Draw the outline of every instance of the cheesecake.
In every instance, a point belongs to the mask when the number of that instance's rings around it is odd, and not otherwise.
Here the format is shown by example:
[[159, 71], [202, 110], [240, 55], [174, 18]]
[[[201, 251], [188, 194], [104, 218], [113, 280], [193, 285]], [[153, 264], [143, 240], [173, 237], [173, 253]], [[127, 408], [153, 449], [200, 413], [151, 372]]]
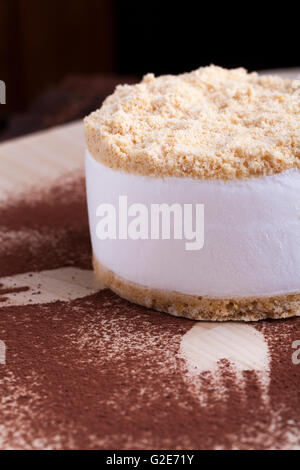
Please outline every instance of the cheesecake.
[[113, 94], [106, 99], [101, 108], [85, 118], [87, 197], [95, 274], [104, 285], [128, 300], [160, 311], [197, 320], [257, 320], [267, 318], [284, 318], [300, 314], [300, 81], [284, 80], [275, 76], [260, 76], [240, 68], [228, 70], [214, 65], [176, 76], [169, 75], [157, 77], [148, 73], [139, 84], [118, 86]]

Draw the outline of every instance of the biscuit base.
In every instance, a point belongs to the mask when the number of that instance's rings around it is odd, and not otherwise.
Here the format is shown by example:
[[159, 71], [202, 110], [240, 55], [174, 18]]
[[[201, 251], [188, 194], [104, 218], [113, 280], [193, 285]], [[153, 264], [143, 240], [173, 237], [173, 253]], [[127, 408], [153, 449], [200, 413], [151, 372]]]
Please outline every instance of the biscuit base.
[[93, 264], [97, 279], [105, 286], [123, 298], [137, 304], [176, 316], [189, 318], [194, 320], [217, 321], [254, 321], [271, 318], [274, 319], [281, 319], [296, 316], [300, 316], [300, 293], [290, 294], [271, 297], [251, 297], [219, 299], [181, 293], [175, 291], [171, 291], [149, 288], [124, 279], [120, 277], [108, 269], [93, 257]]

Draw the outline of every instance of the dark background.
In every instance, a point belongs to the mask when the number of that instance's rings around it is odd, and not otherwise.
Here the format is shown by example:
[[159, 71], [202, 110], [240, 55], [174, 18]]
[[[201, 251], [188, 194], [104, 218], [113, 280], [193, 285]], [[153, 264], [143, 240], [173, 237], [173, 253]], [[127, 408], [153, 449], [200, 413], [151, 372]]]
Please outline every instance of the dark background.
[[[299, 15], [294, 2], [277, 3], [273, 2], [247, 2], [175, 1], [83, 0], [0, 0], [0, 78], [7, 84], [7, 105], [0, 105], [0, 127], [6, 127], [9, 118], [17, 113], [28, 111], [39, 113], [41, 106], [50, 110], [55, 106], [61, 106], [62, 113], [66, 113], [64, 106], [68, 103], [68, 114], [64, 121], [79, 117], [100, 103], [105, 96], [112, 91], [116, 83], [123, 81], [134, 81], [146, 72], [163, 73], [179, 73], [212, 63], [228, 67], [243, 66], [250, 70], [300, 66], [299, 41]], [[32, 130], [36, 129], [36, 123], [32, 123]]]
[[186, 1], [174, 2], [153, 0], [145, 2], [141, 1], [117, 1], [117, 31], [118, 35], [117, 64], [119, 71], [127, 73], [146, 73], [150, 71], [157, 73], [180, 73], [213, 63], [227, 67], [245, 67], [251, 71], [272, 68], [300, 66], [299, 44], [300, 16], [296, 8], [296, 2], [265, 2], [243, 1], [239, 2], [197, 1]]

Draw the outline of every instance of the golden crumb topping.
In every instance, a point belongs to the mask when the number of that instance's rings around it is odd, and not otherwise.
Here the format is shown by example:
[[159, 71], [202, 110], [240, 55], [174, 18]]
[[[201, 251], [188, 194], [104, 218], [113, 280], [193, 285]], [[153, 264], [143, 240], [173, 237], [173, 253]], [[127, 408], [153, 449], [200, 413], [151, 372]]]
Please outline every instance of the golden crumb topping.
[[228, 70], [214, 66], [210, 66], [176, 76], [169, 75], [156, 77], [152, 74], [147, 74], [139, 84], [118, 86], [113, 94], [106, 99], [100, 109], [94, 112], [85, 119], [86, 138], [89, 151], [96, 159], [113, 168], [145, 175], [224, 179], [243, 178], [277, 173], [292, 168], [300, 168], [300, 80], [286, 80], [273, 76], [259, 76], [255, 73], [248, 73], [243, 68]]

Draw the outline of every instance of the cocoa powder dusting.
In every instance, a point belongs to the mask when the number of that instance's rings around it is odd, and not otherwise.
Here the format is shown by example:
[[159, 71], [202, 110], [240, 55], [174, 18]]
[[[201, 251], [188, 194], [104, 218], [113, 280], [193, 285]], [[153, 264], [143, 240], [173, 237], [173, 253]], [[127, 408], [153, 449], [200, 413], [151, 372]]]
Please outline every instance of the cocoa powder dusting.
[[[66, 302], [59, 301], [46, 304], [34, 304], [34, 295], [30, 305], [0, 306], [0, 340], [6, 343], [6, 364], [0, 364], [0, 389], [2, 405], [0, 409], [0, 448], [5, 449], [131, 449], [233, 449], [295, 448], [300, 446], [300, 366], [292, 363], [292, 342], [300, 339], [300, 319], [256, 323], [255, 328], [265, 336], [270, 352], [270, 372], [265, 385], [257, 371], [247, 370], [238, 373], [235, 366], [226, 358], [220, 360], [216, 369], [191, 376], [186, 363], [179, 353], [182, 336], [194, 326], [195, 322], [152, 311], [125, 301], [108, 290], [103, 290], [86, 297]], [[91, 255], [83, 178], [77, 176], [39, 193], [26, 195], [21, 199], [4, 203], [0, 209], [0, 277], [68, 266], [91, 270]], [[11, 294], [1, 285], [0, 296]]]
[[79, 176], [67, 177], [65, 181], [61, 182], [41, 192], [33, 192], [15, 200], [8, 200], [0, 209], [0, 256], [1, 276], [5, 276], [24, 272], [55, 268], [63, 266], [76, 266], [91, 269], [90, 247], [85, 192], [84, 177]]

